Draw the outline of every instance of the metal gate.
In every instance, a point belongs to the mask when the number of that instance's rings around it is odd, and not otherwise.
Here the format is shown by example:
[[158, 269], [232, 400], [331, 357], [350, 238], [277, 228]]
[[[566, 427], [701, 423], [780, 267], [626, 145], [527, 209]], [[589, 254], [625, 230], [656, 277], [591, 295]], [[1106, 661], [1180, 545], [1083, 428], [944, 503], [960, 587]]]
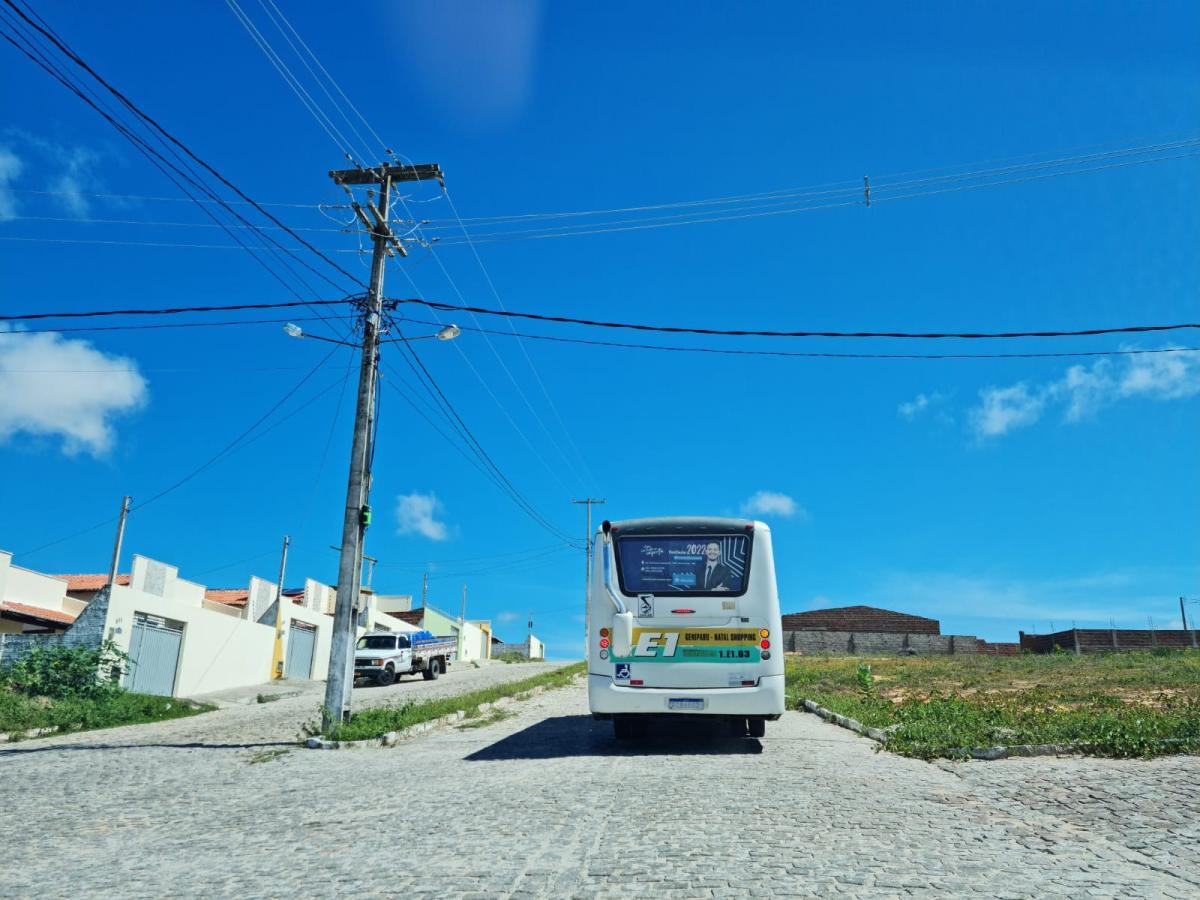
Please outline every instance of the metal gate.
[[141, 613], [135, 613], [129, 653], [130, 659], [130, 670], [125, 679], [125, 687], [132, 692], [168, 696], [173, 696], [184, 628], [184, 624]]
[[310, 679], [316, 641], [316, 627], [293, 620], [290, 625], [286, 657], [285, 678]]

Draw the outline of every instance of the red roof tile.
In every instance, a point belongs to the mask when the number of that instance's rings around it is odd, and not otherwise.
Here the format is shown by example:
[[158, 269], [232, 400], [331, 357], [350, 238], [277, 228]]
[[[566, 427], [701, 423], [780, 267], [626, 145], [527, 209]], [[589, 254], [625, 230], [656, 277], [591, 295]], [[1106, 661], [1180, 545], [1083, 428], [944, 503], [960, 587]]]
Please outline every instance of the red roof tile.
[[19, 615], [56, 623], [70, 625], [75, 621], [76, 615], [62, 611], [10, 601], [0, 603], [0, 612], [9, 612]]
[[411, 625], [418, 627], [423, 627], [424, 608], [408, 611], [399, 611], [385, 614], [401, 620]]
[[209, 601], [225, 605], [240, 607], [246, 607], [248, 600], [248, 589], [210, 589], [205, 591], [205, 599]]
[[[99, 590], [104, 587], [108, 579], [107, 574], [59, 574], [51, 577], [67, 582], [67, 591], [80, 591]], [[127, 574], [119, 574], [116, 579], [116, 585], [128, 586], [131, 582], [131, 576]]]

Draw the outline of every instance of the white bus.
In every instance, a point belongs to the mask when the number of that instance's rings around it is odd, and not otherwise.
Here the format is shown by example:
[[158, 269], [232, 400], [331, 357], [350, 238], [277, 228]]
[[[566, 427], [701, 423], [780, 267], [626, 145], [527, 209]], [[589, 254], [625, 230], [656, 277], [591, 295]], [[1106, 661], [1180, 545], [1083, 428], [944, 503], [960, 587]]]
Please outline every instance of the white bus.
[[784, 710], [783, 638], [770, 531], [764, 523], [733, 518], [677, 517], [605, 522], [593, 538], [594, 564], [587, 599], [587, 621], [589, 706], [594, 719], [612, 720], [618, 740], [643, 736], [651, 717], [698, 715], [726, 718], [736, 734], [762, 737], [766, 721], [778, 719]]

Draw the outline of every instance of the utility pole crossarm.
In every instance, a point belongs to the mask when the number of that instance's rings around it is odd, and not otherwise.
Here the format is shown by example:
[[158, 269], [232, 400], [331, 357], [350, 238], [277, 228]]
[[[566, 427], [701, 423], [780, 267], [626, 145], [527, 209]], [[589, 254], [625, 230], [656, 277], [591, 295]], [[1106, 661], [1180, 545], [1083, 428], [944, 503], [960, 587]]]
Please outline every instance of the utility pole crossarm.
[[381, 166], [369, 169], [332, 170], [327, 174], [338, 185], [378, 185], [386, 178], [393, 182], [423, 181], [428, 180], [435, 181], [444, 186], [444, 177], [439, 164], [426, 164]]

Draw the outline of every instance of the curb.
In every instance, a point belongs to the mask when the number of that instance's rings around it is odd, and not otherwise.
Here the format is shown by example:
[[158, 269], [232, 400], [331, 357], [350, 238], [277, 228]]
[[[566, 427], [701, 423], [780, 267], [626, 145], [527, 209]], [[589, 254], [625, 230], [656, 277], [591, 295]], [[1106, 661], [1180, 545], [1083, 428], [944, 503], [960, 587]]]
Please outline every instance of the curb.
[[23, 740], [52, 735], [58, 733], [62, 730], [58, 725], [44, 728], [36, 728], [21, 732], [0, 733], [0, 743], [5, 743], [13, 741]]
[[[465, 719], [467, 714], [467, 710], [458, 710], [452, 713], [396, 731], [389, 732], [378, 738], [348, 741], [329, 740], [319, 737], [309, 737], [304, 744], [307, 749], [322, 750], [355, 749], [374, 749], [389, 748], [406, 739], [430, 732], [442, 727], [455, 724]], [[482, 714], [520, 702], [516, 695], [477, 705], [478, 712]], [[531, 689], [528, 693], [529, 698], [539, 695], [545, 691], [545, 686], [538, 686]]]
[[[1001, 746], [966, 748], [945, 748], [938, 751], [942, 758], [968, 758], [984, 761], [992, 761], [1010, 758], [1053, 757], [1086, 755], [1090, 745], [1056, 744], [1024, 744]], [[806, 699], [802, 702], [804, 709], [834, 724], [855, 732], [880, 744], [880, 749], [887, 749], [886, 742], [891, 733], [898, 729], [900, 725], [894, 725], [884, 729], [866, 727], [855, 719], [836, 713]], [[1166, 739], [1160, 742], [1164, 746], [1177, 746], [1191, 744], [1187, 739]]]
[[[1073, 745], [1049, 744], [1019, 745], [967, 748], [950, 748], [940, 751], [951, 757], [968, 756], [974, 760], [991, 761], [1015, 757], [1033, 757], [1079, 755], [1084, 749]], [[869, 728], [854, 719], [834, 712], [806, 699], [802, 702], [806, 710], [834, 724], [855, 732], [880, 744], [882, 749], [886, 749], [886, 742], [891, 733], [898, 729], [898, 724], [885, 729]]]

